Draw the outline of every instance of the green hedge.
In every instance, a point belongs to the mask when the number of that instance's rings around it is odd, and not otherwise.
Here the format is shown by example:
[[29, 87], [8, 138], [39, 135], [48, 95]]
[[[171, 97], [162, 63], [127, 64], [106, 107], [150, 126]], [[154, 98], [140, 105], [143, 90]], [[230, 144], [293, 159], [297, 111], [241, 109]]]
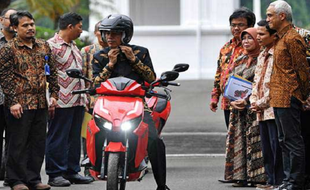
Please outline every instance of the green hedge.
[[[36, 26], [36, 38], [39, 38], [47, 40], [52, 37], [53, 37], [56, 31], [52, 29], [39, 26]], [[76, 42], [76, 43], [79, 49], [80, 49], [90, 44], [89, 40], [83, 41], [79, 39], [78, 39], [74, 41]]]

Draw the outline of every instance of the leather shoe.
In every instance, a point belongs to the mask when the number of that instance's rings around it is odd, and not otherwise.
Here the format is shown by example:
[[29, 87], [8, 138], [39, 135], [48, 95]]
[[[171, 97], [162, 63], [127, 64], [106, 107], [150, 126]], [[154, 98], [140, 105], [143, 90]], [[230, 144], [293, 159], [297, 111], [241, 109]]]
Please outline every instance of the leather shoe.
[[85, 176], [85, 177], [79, 174], [73, 174], [71, 175], [63, 175], [64, 178], [68, 180], [73, 184], [88, 184], [94, 181], [93, 178], [89, 177], [90, 176]]
[[32, 187], [30, 187], [30, 190], [47, 190], [51, 189], [51, 186], [47, 184], [39, 183], [37, 184]]
[[54, 178], [49, 178], [48, 185], [56, 187], [64, 187], [69, 186], [71, 185], [70, 181], [69, 181], [65, 179], [61, 176], [58, 176]]
[[219, 182], [224, 183], [235, 183], [237, 181], [235, 180], [218, 180]]
[[155, 190], [170, 190], [170, 188], [166, 185], [163, 187], [157, 187], [157, 189]]
[[29, 190], [27, 186], [23, 184], [19, 184], [14, 186], [13, 185], [12, 190]]

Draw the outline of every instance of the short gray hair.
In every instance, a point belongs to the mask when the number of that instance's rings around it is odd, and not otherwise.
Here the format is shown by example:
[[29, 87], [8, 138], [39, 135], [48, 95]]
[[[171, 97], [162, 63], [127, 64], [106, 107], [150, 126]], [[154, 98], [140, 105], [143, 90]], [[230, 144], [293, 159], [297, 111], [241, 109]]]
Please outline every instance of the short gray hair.
[[277, 1], [270, 3], [269, 7], [270, 6], [271, 6], [275, 7], [275, 11], [277, 14], [284, 13], [286, 16], [286, 20], [290, 22], [292, 22], [292, 9], [291, 7], [286, 1], [282, 0], [277, 0]]

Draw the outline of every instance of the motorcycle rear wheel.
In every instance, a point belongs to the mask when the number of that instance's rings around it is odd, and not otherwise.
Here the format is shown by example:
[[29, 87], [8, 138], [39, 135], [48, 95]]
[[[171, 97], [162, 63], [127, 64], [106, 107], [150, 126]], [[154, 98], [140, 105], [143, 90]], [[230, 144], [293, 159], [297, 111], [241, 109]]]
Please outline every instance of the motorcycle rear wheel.
[[107, 178], [107, 190], [125, 190], [126, 180], [120, 179], [119, 180], [119, 176], [121, 176], [122, 171], [120, 163], [121, 159], [120, 157], [120, 153], [109, 153], [108, 159]]

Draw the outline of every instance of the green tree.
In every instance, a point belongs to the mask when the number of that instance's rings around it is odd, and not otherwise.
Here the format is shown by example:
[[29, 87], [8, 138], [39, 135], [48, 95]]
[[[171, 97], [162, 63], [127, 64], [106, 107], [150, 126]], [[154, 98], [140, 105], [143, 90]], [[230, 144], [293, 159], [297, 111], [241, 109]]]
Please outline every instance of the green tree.
[[61, 15], [74, 9], [77, 9], [77, 7], [80, 3], [80, 0], [28, 0], [15, 0], [12, 4], [11, 2], [11, 7], [18, 9], [23, 9], [27, 10], [33, 14], [36, 19], [39, 18], [43, 16], [47, 17], [51, 19], [53, 23], [53, 28], [56, 29], [58, 25], [57, 24], [59, 19]]
[[[301, 27], [308, 28], [309, 30], [310, 19], [310, 15], [308, 14], [308, 10], [310, 10], [310, 1], [308, 0], [297, 0], [299, 1], [293, 0], [286, 0], [286, 2], [287, 2], [291, 5], [293, 13], [293, 23], [298, 26]], [[266, 10], [271, 2], [276, 1], [274, 0], [261, 0], [261, 14], [263, 18], [266, 18]]]

